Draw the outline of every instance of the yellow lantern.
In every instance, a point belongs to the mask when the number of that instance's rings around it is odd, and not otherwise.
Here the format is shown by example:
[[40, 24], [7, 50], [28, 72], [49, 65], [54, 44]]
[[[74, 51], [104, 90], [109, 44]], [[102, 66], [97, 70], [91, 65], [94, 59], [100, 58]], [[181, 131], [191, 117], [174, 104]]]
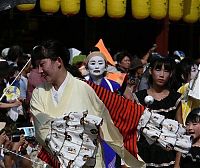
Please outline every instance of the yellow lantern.
[[40, 8], [42, 12], [49, 13], [54, 13], [58, 12], [60, 5], [60, 0], [40, 0]]
[[161, 19], [165, 18], [167, 14], [168, 2], [168, 0], [150, 0], [151, 4], [150, 2], [151, 6], [150, 4], [150, 15], [152, 18], [160, 20]]
[[17, 5], [16, 8], [21, 11], [29, 11], [34, 9], [35, 8], [35, 4], [19, 4], [21, 5]]
[[132, 0], [131, 2], [132, 12], [132, 16], [137, 19], [144, 19], [148, 17], [149, 17], [150, 13], [150, 1], [148, 0]]
[[106, 7], [105, 9], [106, 4], [106, 0], [86, 0], [86, 12], [88, 17], [92, 17], [97, 18], [103, 17], [105, 15], [105, 11]]
[[80, 0], [61, 0], [61, 5], [60, 3], [61, 7], [61, 10], [62, 14], [67, 15], [75, 15], [79, 13], [80, 9]]
[[183, 0], [169, 0], [169, 19], [173, 21], [179, 21], [183, 16]]
[[109, 17], [114, 18], [120, 18], [124, 17], [124, 16], [126, 12], [126, 0], [107, 0], [107, 12]]
[[198, 21], [199, 15], [199, 7], [200, 3], [199, 0], [186, 0], [185, 2], [184, 0], [184, 5], [183, 16], [183, 20], [188, 23], [193, 23], [197, 21]]

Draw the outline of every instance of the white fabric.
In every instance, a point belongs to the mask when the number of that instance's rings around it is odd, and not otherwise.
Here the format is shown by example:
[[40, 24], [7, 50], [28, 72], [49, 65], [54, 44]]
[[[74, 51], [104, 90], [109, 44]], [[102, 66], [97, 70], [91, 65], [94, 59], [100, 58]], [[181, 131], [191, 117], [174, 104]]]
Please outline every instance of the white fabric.
[[25, 99], [26, 99], [27, 90], [28, 80], [27, 78], [22, 75], [21, 74], [19, 82], [20, 84], [20, 98]]
[[54, 89], [56, 88], [52, 87], [51, 91], [53, 100], [55, 105], [57, 105], [61, 98], [65, 87], [66, 87], [68, 79], [67, 81], [67, 76], [59, 88], [58, 91]]
[[16, 121], [18, 118], [20, 112], [20, 114], [23, 113], [23, 109], [22, 106], [17, 106], [19, 107], [14, 107], [10, 108], [8, 112], [7, 113], [8, 116], [14, 121]]
[[6, 58], [8, 54], [8, 52], [10, 48], [4, 48], [1, 53], [1, 56], [4, 58]]
[[0, 130], [1, 130], [5, 127], [6, 123], [7, 122], [0, 122]]
[[79, 49], [74, 48], [70, 48], [68, 49], [70, 53], [70, 59], [69, 63], [72, 64], [73, 57], [74, 57], [81, 54], [81, 51], [77, 50]]
[[157, 113], [155, 113], [151, 112], [147, 107], [144, 112], [139, 122], [138, 127], [138, 131], [144, 135], [148, 143], [151, 144], [156, 143], [162, 147], [168, 150], [175, 150], [183, 153], [187, 153], [191, 147], [191, 143], [190, 136], [186, 135], [185, 136], [186, 131], [181, 124], [176, 121], [171, 119], [167, 119], [163, 116]]
[[197, 76], [195, 79], [191, 80], [190, 85], [190, 89], [188, 95], [196, 99], [200, 100], [200, 66], [199, 64]]
[[52, 153], [56, 154], [60, 162], [62, 167], [68, 167], [68, 166], [76, 168], [81, 167], [84, 165], [87, 165], [86, 161], [96, 155], [97, 149], [97, 142], [95, 144], [95, 141], [97, 141], [99, 131], [99, 126], [101, 125], [102, 119], [102, 118], [91, 115], [89, 115], [85, 112], [81, 113], [76, 112], [72, 112], [67, 115], [62, 117], [63, 118], [58, 118], [52, 121], [51, 128], [51, 130], [47, 136], [47, 141], [49, 146], [52, 151]]

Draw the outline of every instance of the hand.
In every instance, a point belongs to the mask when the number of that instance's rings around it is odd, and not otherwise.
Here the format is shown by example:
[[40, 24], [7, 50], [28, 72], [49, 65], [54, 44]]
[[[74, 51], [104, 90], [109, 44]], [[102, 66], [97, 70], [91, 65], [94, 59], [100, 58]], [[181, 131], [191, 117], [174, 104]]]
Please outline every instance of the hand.
[[10, 150], [12, 146], [12, 141], [7, 137], [4, 144], [4, 148], [9, 149]]
[[17, 107], [23, 104], [22, 103], [22, 102], [17, 99], [17, 101], [16, 99], [13, 103], [13, 107]]
[[21, 148], [24, 149], [26, 149], [27, 148], [29, 144], [28, 141], [25, 140], [25, 141]]
[[157, 47], [157, 44], [153, 44], [153, 47], [149, 49], [149, 52], [154, 52]]
[[20, 136], [20, 141], [18, 142], [20, 145], [21, 146], [26, 142], [25, 137], [22, 133]]
[[6, 140], [7, 139], [8, 139], [7, 135], [6, 135], [5, 131], [1, 133], [0, 136], [0, 145], [4, 144]]
[[14, 142], [12, 149], [12, 150], [19, 151], [20, 146], [22, 146], [25, 142], [26, 141], [24, 135], [22, 134], [21, 133], [19, 142]]

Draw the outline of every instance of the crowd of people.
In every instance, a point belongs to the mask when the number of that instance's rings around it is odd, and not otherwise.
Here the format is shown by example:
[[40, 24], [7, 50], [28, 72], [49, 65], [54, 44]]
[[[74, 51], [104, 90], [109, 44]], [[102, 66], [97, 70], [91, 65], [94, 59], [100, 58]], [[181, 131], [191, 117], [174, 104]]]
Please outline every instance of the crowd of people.
[[[1, 148], [0, 167], [54, 167], [95, 167], [118, 168], [135, 167], [139, 168], [146, 167], [180, 168], [199, 167], [200, 163], [200, 100], [188, 93], [193, 88], [200, 74], [199, 62], [179, 51], [175, 51], [172, 55], [163, 56], [156, 51], [156, 44], [143, 56], [138, 56], [126, 51], [117, 52], [113, 57], [111, 62], [106, 52], [101, 48], [95, 47], [87, 54], [71, 55], [69, 49], [62, 43], [56, 40], [47, 40], [34, 47], [30, 54], [25, 54], [21, 46], [15, 45], [2, 50], [0, 61], [0, 142]], [[145, 110], [153, 114], [158, 114], [153, 118], [161, 122], [157, 125], [149, 119], [143, 114]], [[34, 136], [27, 136], [25, 132], [21, 132], [18, 128], [34, 128]], [[161, 140], [161, 134], [164, 128], [163, 123], [166, 123], [167, 135]], [[142, 129], [137, 127], [143, 122], [141, 118], [149, 121]], [[161, 133], [158, 137], [153, 136], [156, 131]], [[145, 132], [146, 127], [153, 132]], [[145, 99], [150, 96], [150, 103]], [[176, 127], [177, 131], [173, 132]]]

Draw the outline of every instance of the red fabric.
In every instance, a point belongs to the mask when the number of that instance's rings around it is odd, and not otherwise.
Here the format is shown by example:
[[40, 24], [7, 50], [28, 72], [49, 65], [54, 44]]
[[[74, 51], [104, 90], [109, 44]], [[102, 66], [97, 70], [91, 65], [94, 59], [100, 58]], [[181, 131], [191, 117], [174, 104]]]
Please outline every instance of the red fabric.
[[38, 154], [38, 156], [37, 157], [41, 159], [43, 161], [50, 165], [51, 167], [56, 168], [60, 168], [60, 164], [58, 160], [56, 159], [43, 148], [42, 148]]
[[124, 141], [124, 145], [127, 150], [133, 155], [137, 158], [137, 126], [140, 118], [143, 113], [144, 109], [145, 109], [144, 106], [137, 104], [137, 103], [130, 100], [124, 98], [116, 93], [113, 93], [91, 82], [87, 81], [87, 82], [95, 91], [99, 98], [100, 98], [107, 108], [115, 125], [119, 130], [123, 137]]

